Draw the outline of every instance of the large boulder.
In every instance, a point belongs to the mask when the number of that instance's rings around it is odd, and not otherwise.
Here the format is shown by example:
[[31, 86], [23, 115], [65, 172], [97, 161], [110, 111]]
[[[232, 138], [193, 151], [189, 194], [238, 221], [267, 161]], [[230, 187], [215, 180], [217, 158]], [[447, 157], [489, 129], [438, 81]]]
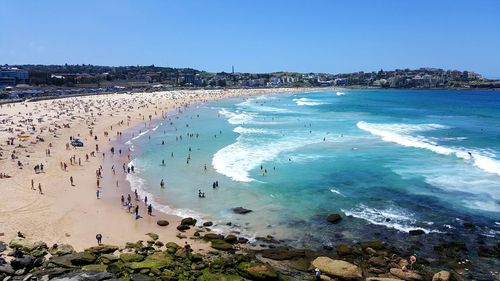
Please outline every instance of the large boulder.
[[334, 260], [330, 258], [326, 257], [319, 257], [312, 261], [312, 266], [320, 269], [320, 271], [332, 277], [338, 277], [344, 279], [362, 279], [362, 270], [357, 266], [348, 262], [340, 260]]
[[215, 249], [220, 250], [226, 251], [234, 249], [232, 245], [228, 243], [223, 240], [217, 239], [211, 241], [211, 247]]
[[230, 234], [228, 235], [224, 238], [224, 242], [225, 241], [229, 243], [234, 244], [237, 242], [237, 237], [234, 235]]
[[4, 265], [0, 265], [0, 274], [13, 275], [15, 271], [13, 267], [9, 264], [2, 264]]
[[119, 260], [119, 257], [113, 254], [104, 254], [99, 257], [99, 261], [102, 263], [107, 264], [113, 263]]
[[391, 268], [390, 271], [391, 274], [401, 279], [408, 281], [416, 281], [423, 280], [422, 276], [417, 273], [413, 271], [404, 271], [400, 268]]
[[81, 252], [79, 253], [75, 253], [62, 256], [57, 256], [52, 258], [49, 262], [59, 266], [69, 268], [91, 264], [95, 262], [97, 258], [93, 255], [87, 252]]
[[39, 241], [31, 241], [27, 239], [17, 237], [10, 241], [9, 246], [12, 248], [21, 250], [25, 252], [30, 252], [36, 249], [47, 249], [47, 247], [46, 243]]
[[252, 280], [263, 281], [271, 281], [277, 280], [278, 276], [276, 272], [273, 268], [266, 264], [259, 262], [241, 262], [237, 267], [239, 274], [244, 277]]
[[235, 207], [237, 208], [233, 208], [232, 211], [237, 214], [246, 214], [252, 212], [252, 210], [241, 207]]
[[106, 272], [107, 270], [107, 266], [103, 264], [92, 264], [90, 265], [86, 265], [81, 268], [83, 272], [84, 271], [99, 272]]
[[409, 231], [409, 235], [415, 236], [420, 235], [426, 234], [425, 233], [425, 231], [421, 229], [414, 229], [416, 230], [411, 230]]
[[172, 266], [175, 264], [172, 257], [169, 255], [165, 253], [161, 252], [155, 252], [144, 260], [140, 262], [133, 262], [127, 263], [126, 262], [125, 267], [129, 268], [135, 271], [135, 270], [150, 269], [156, 269], [160, 270], [167, 267]]
[[269, 248], [271, 249], [266, 249], [261, 251], [261, 255], [265, 258], [268, 258], [274, 260], [289, 260], [294, 258], [303, 257], [305, 256], [305, 251], [303, 250], [292, 249], [282, 248]]
[[182, 225], [177, 226], [177, 230], [182, 231], [184, 231], [190, 229], [190, 226], [189, 225], [185, 225], [181, 224]]
[[144, 260], [144, 257], [145, 256], [134, 253], [124, 253], [120, 255], [120, 259], [124, 262], [126, 263], [129, 262], [138, 262]]
[[34, 261], [35, 259], [33, 257], [26, 255], [21, 258], [16, 258], [11, 261], [11, 265], [15, 270], [27, 268], [25, 269], [30, 270], [34, 265]]
[[157, 223], [157, 225], [162, 226], [168, 226], [169, 224], [169, 222], [165, 220], [158, 220]]
[[49, 253], [54, 256], [59, 256], [74, 253], [74, 249], [71, 245], [67, 244], [58, 244], [57, 246], [55, 245], [49, 249]]
[[450, 272], [446, 271], [440, 271], [433, 275], [432, 281], [449, 281], [450, 277]]
[[94, 255], [109, 254], [114, 253], [117, 249], [118, 251], [119, 247], [110, 245], [99, 245], [101, 246], [90, 247], [84, 251]]
[[342, 219], [341, 215], [340, 214], [332, 213], [334, 214], [329, 214], [327, 217], [327, 221], [331, 223], [337, 223], [341, 221]]
[[196, 219], [190, 217], [182, 219], [181, 224], [182, 225], [186, 225], [195, 226], [197, 221]]

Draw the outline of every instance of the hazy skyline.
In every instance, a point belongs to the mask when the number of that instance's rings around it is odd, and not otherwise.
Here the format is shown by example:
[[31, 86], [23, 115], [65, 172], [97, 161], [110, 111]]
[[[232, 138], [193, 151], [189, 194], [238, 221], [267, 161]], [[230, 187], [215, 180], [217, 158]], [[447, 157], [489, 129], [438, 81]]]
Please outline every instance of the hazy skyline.
[[500, 2], [495, 0], [473, 1], [451, 0], [433, 1], [195, 1], [2, 1], [0, 64], [65, 64], [126, 65], [151, 65], [193, 68], [210, 71], [230, 71], [233, 64], [239, 72], [261, 72], [284, 71], [337, 73], [341, 72], [372, 71], [382, 69], [429, 67], [475, 71], [489, 78], [500, 78]]

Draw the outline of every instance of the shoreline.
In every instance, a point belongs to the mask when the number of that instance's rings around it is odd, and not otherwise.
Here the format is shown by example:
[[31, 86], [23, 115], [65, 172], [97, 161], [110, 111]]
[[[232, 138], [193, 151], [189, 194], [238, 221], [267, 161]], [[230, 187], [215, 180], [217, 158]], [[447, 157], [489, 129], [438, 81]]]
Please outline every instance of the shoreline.
[[[119, 198], [117, 193], [108, 197], [106, 186], [102, 191], [102, 199], [96, 200], [95, 171], [103, 164], [104, 183], [110, 172], [102, 161], [102, 151], [109, 157], [110, 144], [116, 136], [116, 131], [122, 131], [140, 125], [148, 116], [161, 116], [161, 112], [174, 112], [178, 106], [237, 96], [249, 96], [269, 93], [315, 91], [320, 89], [287, 88], [286, 89], [219, 91], [194, 91], [139, 93], [129, 95], [117, 94], [97, 95], [90, 96], [3, 105], [1, 119], [8, 120], [1, 124], [0, 145], [2, 172], [11, 177], [0, 179], [5, 197], [0, 208], [0, 239], [11, 240], [19, 230], [29, 237], [52, 243], [70, 243], [78, 250], [95, 244], [94, 236], [99, 232], [103, 234], [103, 240], [107, 243], [122, 244], [128, 241], [141, 239], [148, 229], [159, 230], [156, 221], [141, 222], [131, 222], [124, 210], [119, 210]], [[86, 145], [82, 148], [64, 148], [70, 137], [80, 138]], [[176, 235], [175, 225], [180, 218], [168, 218], [172, 220], [165, 232]], [[93, 151], [95, 145], [99, 145], [99, 153], [85, 161], [85, 155]], [[45, 166], [43, 173], [34, 173], [33, 169], [39, 162]], [[20, 134], [31, 136], [23, 142], [15, 137]], [[69, 169], [65, 171], [59, 167], [59, 163], [67, 163]], [[8, 138], [15, 138], [14, 145], [6, 145]], [[44, 195], [40, 195], [36, 189], [40, 182]], [[89, 134], [90, 130], [99, 138], [95, 141]], [[74, 178], [75, 186], [70, 186], [69, 176]], [[30, 190], [30, 182], [33, 178], [35, 190]], [[69, 157], [74, 157], [75, 163], [71, 166]], [[22, 169], [17, 167], [16, 161], [21, 161]], [[30, 126], [34, 126], [36, 130], [32, 132], [28, 131]], [[50, 148], [50, 156], [43, 155]], [[13, 132], [8, 132], [6, 128], [12, 128]], [[122, 168], [115, 166], [118, 173]], [[10, 159], [13, 154], [16, 159]], [[75, 164], [79, 160], [81, 165]]]

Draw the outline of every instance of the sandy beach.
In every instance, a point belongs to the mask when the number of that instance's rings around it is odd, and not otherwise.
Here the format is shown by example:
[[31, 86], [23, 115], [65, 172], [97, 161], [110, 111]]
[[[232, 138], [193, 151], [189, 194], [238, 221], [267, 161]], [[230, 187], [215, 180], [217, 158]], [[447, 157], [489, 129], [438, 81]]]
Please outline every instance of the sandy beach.
[[[171, 91], [167, 92], [99, 95], [3, 105], [0, 111], [0, 171], [2, 175], [0, 186], [2, 194], [0, 208], [0, 239], [9, 241], [20, 231], [32, 240], [41, 240], [50, 243], [69, 243], [77, 249], [82, 249], [96, 244], [95, 235], [101, 233], [105, 244], [121, 245], [129, 241], [145, 240], [145, 233], [157, 232], [162, 240], [184, 243], [177, 237], [180, 233], [176, 228], [182, 218], [153, 211], [153, 216], [148, 216], [146, 206], [143, 201], [136, 201], [121, 166], [128, 161], [125, 147], [115, 147], [115, 156], [110, 153], [110, 142], [118, 138], [126, 138], [124, 131], [135, 126], [149, 126], [150, 120], [158, 119], [179, 108], [210, 100], [230, 97], [305, 90], [306, 89], [288, 89]], [[140, 219], [135, 219], [134, 215], [121, 206], [120, 197], [125, 194], [131, 194], [134, 207], [138, 204]], [[70, 146], [70, 138], [79, 138], [84, 144], [83, 148]], [[193, 248], [199, 250], [206, 248], [207, 243], [192, 241]], [[167, 227], [160, 227], [156, 223], [160, 218], [171, 222]], [[102, 176], [97, 188], [97, 172], [100, 168]], [[100, 199], [95, 198], [97, 189], [100, 193]], [[124, 149], [121, 156], [116, 152], [120, 149]], [[183, 237], [189, 237], [191, 233], [187, 231]], [[110, 169], [114, 164], [116, 175]]]

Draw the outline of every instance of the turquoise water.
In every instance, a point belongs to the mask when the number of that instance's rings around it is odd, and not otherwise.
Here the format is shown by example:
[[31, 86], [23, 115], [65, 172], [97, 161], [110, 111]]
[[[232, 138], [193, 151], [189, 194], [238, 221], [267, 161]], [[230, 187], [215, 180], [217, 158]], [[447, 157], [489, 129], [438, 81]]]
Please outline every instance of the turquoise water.
[[[433, 235], [471, 232], [463, 228], [464, 221], [476, 224], [475, 234], [496, 239], [500, 236], [500, 93], [491, 91], [350, 90], [271, 95], [223, 100], [191, 107], [175, 113], [143, 130], [142, 134], [126, 143], [134, 150], [135, 173], [127, 177], [142, 196], [147, 195], [155, 208], [167, 212], [216, 222], [216, 229], [229, 229], [243, 233], [249, 237], [272, 235], [304, 243], [330, 244], [341, 239], [351, 240], [372, 238], [383, 233], [400, 236], [413, 229], [421, 229]], [[330, 225], [324, 221], [328, 213], [341, 213], [345, 218], [340, 224]], [[239, 206], [252, 209], [252, 214], [234, 215], [230, 209]], [[165, 179], [166, 189], [160, 189], [160, 179]], [[198, 189], [205, 193], [205, 198], [198, 198]], [[220, 186], [213, 190], [212, 183], [217, 180]]]

